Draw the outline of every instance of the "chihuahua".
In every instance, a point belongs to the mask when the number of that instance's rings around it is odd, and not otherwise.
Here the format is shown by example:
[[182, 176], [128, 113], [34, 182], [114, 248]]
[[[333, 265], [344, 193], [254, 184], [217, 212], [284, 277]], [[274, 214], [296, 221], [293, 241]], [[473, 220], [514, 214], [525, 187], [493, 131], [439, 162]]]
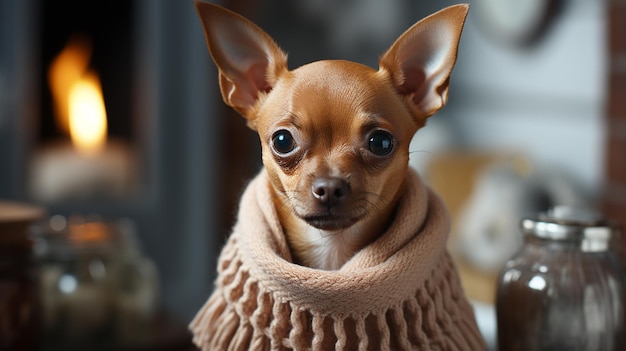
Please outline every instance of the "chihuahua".
[[219, 85], [224, 102], [239, 112], [260, 137], [263, 164], [267, 172], [275, 208], [282, 226], [295, 263], [319, 269], [337, 270], [358, 251], [382, 235], [392, 220], [397, 202], [402, 197], [409, 165], [409, 144], [417, 130], [425, 125], [427, 119], [447, 103], [450, 76], [457, 57], [458, 45], [469, 6], [465, 4], [448, 7], [416, 23], [400, 36], [380, 58], [378, 71], [355, 62], [339, 60], [323, 60], [307, 64], [293, 70], [288, 69], [287, 56], [269, 35], [246, 18], [219, 6], [199, 1], [194, 3], [201, 18], [209, 51], [219, 71]]

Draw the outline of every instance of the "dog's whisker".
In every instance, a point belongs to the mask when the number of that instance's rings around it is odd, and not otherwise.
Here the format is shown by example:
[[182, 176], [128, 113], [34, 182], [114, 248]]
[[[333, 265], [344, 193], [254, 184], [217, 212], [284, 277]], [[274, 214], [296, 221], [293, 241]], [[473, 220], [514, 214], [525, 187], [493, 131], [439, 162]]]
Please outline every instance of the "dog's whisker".
[[425, 154], [432, 155], [435, 153], [429, 150], [409, 150], [408, 154], [414, 154], [421, 153]]

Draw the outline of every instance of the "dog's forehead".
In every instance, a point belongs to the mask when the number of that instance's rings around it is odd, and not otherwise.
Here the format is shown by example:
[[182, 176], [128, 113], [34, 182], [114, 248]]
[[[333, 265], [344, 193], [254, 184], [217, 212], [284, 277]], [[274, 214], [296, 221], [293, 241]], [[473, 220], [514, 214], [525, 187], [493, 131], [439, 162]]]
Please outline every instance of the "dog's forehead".
[[[381, 101], [397, 98], [396, 94], [392, 86], [381, 72], [360, 64], [348, 61], [334, 60], [326, 61], [317, 61], [300, 67], [289, 72], [289, 79], [281, 84], [278, 96], [290, 102], [289, 112], [299, 112], [296, 110], [305, 110], [309, 112], [317, 111], [321, 114], [333, 114], [340, 112], [351, 114], [361, 112], [376, 114], [385, 112], [375, 110], [386, 105]], [[334, 111], [324, 111], [330, 109]]]
[[317, 91], [334, 93], [359, 86], [367, 87], [371, 89], [378, 85], [373, 82], [376, 78], [376, 71], [371, 68], [361, 64], [349, 61], [337, 60], [325, 60], [323, 61], [318, 61], [304, 65], [292, 71], [293, 84], [299, 85], [303, 89], [313, 92]]

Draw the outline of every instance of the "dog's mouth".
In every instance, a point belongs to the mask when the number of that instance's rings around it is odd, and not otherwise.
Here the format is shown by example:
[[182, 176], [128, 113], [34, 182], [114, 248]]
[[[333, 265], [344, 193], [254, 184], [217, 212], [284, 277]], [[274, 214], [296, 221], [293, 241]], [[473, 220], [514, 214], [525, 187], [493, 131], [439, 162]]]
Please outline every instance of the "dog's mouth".
[[332, 231], [336, 231], [348, 228], [358, 221], [361, 217], [352, 217], [330, 214], [323, 214], [317, 215], [306, 216], [302, 218], [310, 225], [316, 228], [321, 230]]

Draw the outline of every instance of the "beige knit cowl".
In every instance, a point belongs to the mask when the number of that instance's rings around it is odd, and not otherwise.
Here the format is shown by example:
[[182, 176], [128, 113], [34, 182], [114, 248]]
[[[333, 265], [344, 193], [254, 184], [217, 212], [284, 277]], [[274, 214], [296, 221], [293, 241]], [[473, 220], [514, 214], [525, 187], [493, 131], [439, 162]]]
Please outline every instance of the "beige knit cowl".
[[249, 185], [242, 197], [236, 226], [220, 256], [215, 291], [190, 324], [196, 345], [204, 350], [485, 350], [486, 346], [478, 330], [472, 309], [465, 297], [455, 268], [445, 248], [449, 227], [448, 212], [439, 197], [423, 184], [416, 172], [410, 171], [407, 188], [388, 231], [377, 240], [360, 251], [338, 271], [317, 270], [291, 263], [290, 252], [273, 207], [266, 173], [262, 171]]

